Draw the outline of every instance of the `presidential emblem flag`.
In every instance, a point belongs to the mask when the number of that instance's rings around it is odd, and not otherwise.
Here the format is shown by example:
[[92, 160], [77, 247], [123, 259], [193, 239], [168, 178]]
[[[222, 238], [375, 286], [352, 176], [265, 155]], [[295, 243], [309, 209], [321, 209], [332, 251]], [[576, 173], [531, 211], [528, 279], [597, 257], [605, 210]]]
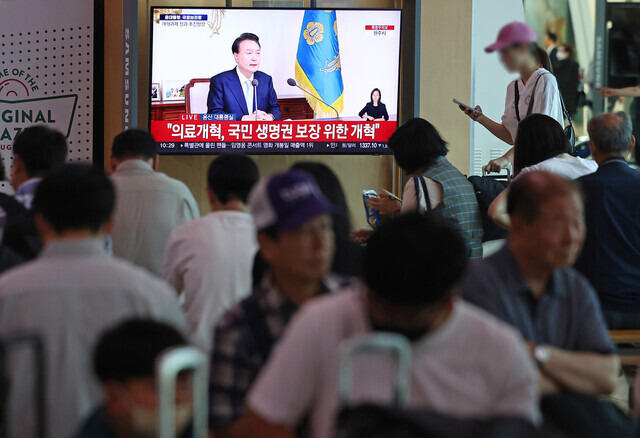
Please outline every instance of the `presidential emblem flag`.
[[[341, 68], [336, 15], [336, 11], [316, 10], [309, 10], [304, 13], [301, 29], [295, 67], [295, 78], [299, 85], [335, 108], [340, 113], [343, 108], [343, 82], [341, 72]], [[321, 102], [309, 96], [305, 96], [309, 104], [319, 118], [335, 117], [335, 112]]]

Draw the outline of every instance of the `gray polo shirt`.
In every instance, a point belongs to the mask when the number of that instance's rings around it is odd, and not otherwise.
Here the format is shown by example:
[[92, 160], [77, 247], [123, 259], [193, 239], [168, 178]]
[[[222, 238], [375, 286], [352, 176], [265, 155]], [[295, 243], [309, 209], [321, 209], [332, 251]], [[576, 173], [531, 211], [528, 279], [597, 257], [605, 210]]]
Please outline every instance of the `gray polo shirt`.
[[609, 336], [594, 289], [583, 276], [571, 268], [555, 269], [541, 299], [536, 299], [528, 287], [507, 243], [501, 250], [486, 259], [473, 263], [460, 287], [462, 296], [465, 300], [482, 308], [507, 323], [519, 329], [524, 338], [537, 344], [545, 344], [571, 351], [587, 351], [605, 354], [615, 353], [616, 349]]
[[[167, 284], [131, 264], [106, 255], [101, 239], [50, 243], [37, 259], [9, 271], [0, 277], [0, 338], [20, 331], [40, 334], [45, 344], [47, 429], [49, 438], [67, 438], [77, 431], [82, 421], [102, 403], [102, 391], [93, 370], [92, 354], [100, 335], [108, 328], [128, 318], [139, 317], [151, 318], [169, 323], [186, 334], [187, 326], [175, 294]], [[32, 391], [33, 375], [32, 355], [24, 348], [11, 353], [8, 372], [12, 383], [8, 401], [8, 419], [11, 438], [32, 437], [34, 424]]]

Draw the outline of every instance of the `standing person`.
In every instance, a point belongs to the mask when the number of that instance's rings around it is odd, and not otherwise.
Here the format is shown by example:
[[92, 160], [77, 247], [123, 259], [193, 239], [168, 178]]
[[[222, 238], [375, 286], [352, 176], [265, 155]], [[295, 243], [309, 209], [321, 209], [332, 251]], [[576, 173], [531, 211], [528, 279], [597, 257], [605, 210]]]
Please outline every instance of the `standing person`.
[[577, 111], [578, 99], [578, 87], [580, 82], [579, 65], [573, 58], [574, 51], [573, 46], [566, 44], [560, 44], [557, 49], [557, 57], [558, 61], [553, 65], [554, 73], [557, 80], [559, 89], [564, 99], [565, 105], [568, 112], [573, 117]]
[[193, 341], [207, 352], [211, 350], [213, 330], [216, 322], [226, 311], [250, 293], [252, 262], [257, 250], [256, 232], [251, 215], [248, 210], [247, 199], [250, 191], [259, 178], [259, 171], [252, 159], [247, 156], [234, 154], [222, 156], [213, 161], [209, 167], [207, 192], [212, 212], [180, 226], [171, 233], [166, 250], [163, 265], [163, 278], [184, 296], [183, 308], [192, 331]]
[[162, 173], [156, 171], [158, 166], [158, 156], [157, 145], [150, 133], [132, 128], [116, 136], [113, 143], [111, 155], [112, 179], [117, 191], [117, 201], [115, 215], [115, 225], [111, 234], [114, 254], [145, 268], [157, 276], [161, 275], [162, 262], [166, 244], [172, 229], [199, 216], [198, 206], [192, 194], [185, 184]]
[[448, 152], [447, 144], [442, 138], [434, 126], [424, 119], [414, 118], [406, 122], [394, 132], [388, 142], [389, 148], [393, 150], [396, 161], [406, 174], [414, 176], [405, 184], [402, 203], [387, 196], [370, 199], [369, 204], [384, 215], [389, 216], [400, 213], [436, 211], [444, 218], [454, 224], [463, 237], [467, 250], [467, 256], [472, 259], [482, 258], [482, 245], [483, 229], [482, 220], [474, 188], [464, 175], [447, 160], [446, 156]]
[[385, 104], [381, 100], [381, 93], [378, 88], [374, 88], [371, 93], [370, 102], [366, 104], [364, 108], [358, 113], [359, 117], [369, 121], [384, 121], [389, 120], [389, 116]]
[[556, 45], [558, 38], [556, 34], [552, 32], [548, 31], [545, 34], [544, 44], [546, 52], [547, 52], [552, 65], [554, 65], [559, 59], [557, 55], [558, 49]]
[[231, 48], [237, 66], [231, 70], [220, 73], [211, 78], [207, 102], [208, 113], [219, 114], [234, 114], [237, 120], [252, 120], [267, 121], [280, 120], [281, 112], [271, 76], [259, 70], [261, 61], [261, 47], [258, 36], [252, 33], [244, 33], [234, 40]]
[[601, 115], [591, 119], [588, 125], [591, 153], [600, 166], [597, 172], [579, 179], [585, 198], [585, 215], [587, 231], [584, 247], [575, 267], [586, 276], [597, 291], [603, 310], [605, 319], [610, 330], [640, 329], [640, 211], [637, 206], [640, 198], [640, 173], [630, 168], [625, 158], [636, 144], [629, 116], [623, 113]]
[[254, 289], [252, 294], [226, 312], [215, 327], [210, 379], [210, 425], [217, 438], [243, 438], [248, 436], [245, 397], [286, 326], [299, 307], [313, 297], [338, 290], [347, 285], [342, 277], [329, 274], [334, 252], [334, 239], [331, 218], [334, 209], [324, 198], [311, 177], [301, 171], [289, 171], [261, 180], [250, 193], [249, 202], [258, 233], [261, 254], [270, 268], [260, 285]]
[[[50, 438], [67, 438], [79, 428], [81, 421], [101, 403], [102, 395], [89, 360], [94, 344], [103, 331], [126, 318], [145, 317], [168, 323], [186, 334], [186, 323], [174, 292], [162, 281], [140, 268], [108, 255], [103, 248], [104, 236], [112, 229], [116, 190], [102, 170], [83, 165], [67, 165], [50, 173], [39, 184], [33, 202], [37, 226], [45, 246], [38, 258], [14, 269], [0, 277], [0, 338], [16, 332], [38, 333], [42, 338], [45, 350], [46, 401], [47, 419], [45, 426]], [[33, 436], [34, 422], [32, 391], [34, 371], [29, 351], [13, 353], [8, 372], [12, 377], [5, 412], [12, 438]]]
[[[541, 67], [538, 54], [537, 36], [531, 27], [521, 22], [514, 22], [504, 26], [500, 31], [496, 42], [485, 48], [486, 53], [499, 51], [501, 61], [509, 72], [518, 72], [521, 78], [508, 84], [505, 110], [500, 123], [496, 122], [484, 115], [480, 106], [476, 106], [474, 110], [469, 110], [461, 106], [460, 109], [472, 119], [482, 125], [498, 138], [508, 144], [513, 145], [516, 137], [519, 123], [530, 114], [539, 113], [545, 114], [551, 117], [564, 127], [564, 117], [556, 79], [549, 71]], [[488, 171], [498, 172], [513, 163], [514, 151], [512, 147], [508, 152], [501, 157], [490, 161], [484, 168]]]

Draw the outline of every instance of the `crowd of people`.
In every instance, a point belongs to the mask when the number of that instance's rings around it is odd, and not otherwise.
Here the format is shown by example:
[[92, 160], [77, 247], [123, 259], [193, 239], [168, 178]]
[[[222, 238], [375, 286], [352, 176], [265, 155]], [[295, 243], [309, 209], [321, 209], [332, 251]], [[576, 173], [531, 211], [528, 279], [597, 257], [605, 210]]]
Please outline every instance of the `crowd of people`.
[[[544, 115], [545, 99], [557, 91], [554, 79], [539, 68], [527, 28], [517, 27], [508, 34], [525, 40], [493, 45], [509, 68], [522, 70], [521, 92], [541, 97], [531, 115], [510, 108], [501, 125], [484, 116], [480, 108], [466, 113], [515, 147], [488, 167], [498, 169], [513, 162], [516, 177], [489, 209], [489, 215], [510, 233], [500, 251], [483, 259], [483, 218], [472, 184], [447, 159], [448, 146], [432, 123], [414, 118], [399, 127], [388, 142], [400, 167], [409, 175], [401, 202], [387, 197], [369, 201], [385, 218], [379, 229], [352, 234], [345, 196], [336, 175], [325, 164], [298, 162], [291, 169], [261, 178], [255, 162], [244, 154], [223, 155], [210, 162], [206, 192], [211, 212], [202, 216], [187, 185], [157, 171], [158, 147], [149, 132], [132, 129], [115, 136], [111, 151], [112, 176], [87, 164], [66, 164], [68, 147], [62, 134], [43, 125], [26, 128], [14, 140], [11, 179], [16, 194], [0, 196], [2, 239], [0, 247], [0, 341], [21, 332], [38, 336], [44, 346], [46, 430], [50, 438], [151, 438], [158, 434], [158, 396], [155, 369], [158, 357], [168, 349], [190, 345], [204, 351], [209, 359], [209, 432], [216, 438], [334, 437], [343, 401], [340, 396], [341, 362], [345, 344], [378, 333], [393, 333], [411, 345], [408, 408], [459, 421], [515, 418], [543, 436], [621, 436], [632, 431], [632, 422], [599, 397], [612, 394], [621, 375], [620, 361], [607, 329], [640, 329], [640, 174], [625, 162], [635, 145], [629, 117], [622, 113], [601, 114], [589, 121], [591, 159], [573, 158], [556, 102], [553, 116]], [[4, 354], [0, 423], [11, 437], [32, 436], [37, 427], [32, 388], [36, 385], [34, 353], [25, 348]], [[384, 353], [355, 357], [350, 403], [387, 405], [393, 400], [395, 366]], [[190, 437], [193, 387], [188, 373], [176, 379], [175, 404], [176, 436]]]

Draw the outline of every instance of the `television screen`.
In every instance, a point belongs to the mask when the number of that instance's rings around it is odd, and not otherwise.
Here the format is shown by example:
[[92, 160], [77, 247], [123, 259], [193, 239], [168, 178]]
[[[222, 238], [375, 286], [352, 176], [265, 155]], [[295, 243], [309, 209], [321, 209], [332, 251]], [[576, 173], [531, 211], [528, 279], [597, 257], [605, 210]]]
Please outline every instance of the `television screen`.
[[340, 154], [388, 154], [387, 141], [397, 125], [401, 10], [240, 9], [151, 8], [150, 131], [165, 154], [216, 154], [241, 151], [254, 154]]
[[[609, 74], [614, 77], [621, 78], [625, 77], [630, 78], [640, 78], [640, 4], [631, 4], [625, 3], [621, 4], [609, 3], [609, 18], [610, 22], [609, 39]], [[631, 85], [635, 85], [636, 81], [622, 84], [621, 86]]]

